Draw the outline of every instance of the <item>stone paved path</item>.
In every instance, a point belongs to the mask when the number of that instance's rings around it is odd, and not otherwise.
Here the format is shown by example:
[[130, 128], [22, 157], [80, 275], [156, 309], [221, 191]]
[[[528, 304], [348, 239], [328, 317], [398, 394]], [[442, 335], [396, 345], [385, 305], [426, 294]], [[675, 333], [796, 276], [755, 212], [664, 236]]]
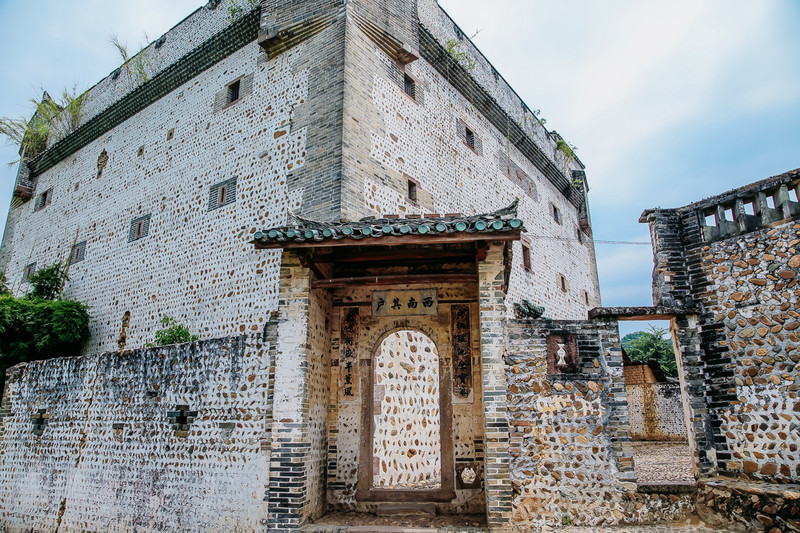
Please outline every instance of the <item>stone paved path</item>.
[[692, 470], [689, 447], [687, 443], [633, 442], [634, 449], [635, 471], [639, 483], [660, 483], [669, 482], [673, 483], [680, 482], [691, 483], [695, 482]]

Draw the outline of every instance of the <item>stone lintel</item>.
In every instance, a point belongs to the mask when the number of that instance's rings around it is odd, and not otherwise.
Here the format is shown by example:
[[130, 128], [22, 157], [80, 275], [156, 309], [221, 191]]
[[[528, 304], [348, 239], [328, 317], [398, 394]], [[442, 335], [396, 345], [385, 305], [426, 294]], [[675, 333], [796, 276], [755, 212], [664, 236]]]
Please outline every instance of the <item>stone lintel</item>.
[[597, 307], [588, 311], [588, 318], [591, 320], [603, 318], [614, 318], [625, 321], [650, 320], [669, 320], [675, 317], [690, 314], [697, 314], [690, 310], [659, 306], [621, 306], [619, 307]]

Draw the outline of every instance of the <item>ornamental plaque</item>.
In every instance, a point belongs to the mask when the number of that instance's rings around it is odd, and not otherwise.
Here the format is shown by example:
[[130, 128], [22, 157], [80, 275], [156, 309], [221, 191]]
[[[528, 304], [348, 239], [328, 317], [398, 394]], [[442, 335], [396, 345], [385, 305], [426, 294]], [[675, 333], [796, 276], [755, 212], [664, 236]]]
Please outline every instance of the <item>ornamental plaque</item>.
[[546, 337], [547, 355], [547, 374], [569, 374], [580, 372], [576, 336], [571, 334], [551, 334]]
[[438, 289], [419, 289], [417, 290], [377, 291], [372, 293], [372, 315], [377, 317], [419, 315], [434, 315], [438, 313]]

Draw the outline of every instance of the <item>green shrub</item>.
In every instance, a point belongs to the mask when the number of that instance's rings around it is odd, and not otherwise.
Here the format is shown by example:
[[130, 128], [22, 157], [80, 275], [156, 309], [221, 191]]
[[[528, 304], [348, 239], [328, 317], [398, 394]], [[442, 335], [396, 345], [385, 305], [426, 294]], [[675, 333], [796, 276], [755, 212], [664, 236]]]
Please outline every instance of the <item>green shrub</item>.
[[155, 343], [147, 343], [147, 347], [162, 346], [181, 343], [197, 341], [199, 336], [190, 333], [189, 329], [185, 326], [177, 322], [174, 318], [164, 315], [161, 320], [163, 328], [155, 332]]
[[11, 295], [2, 295], [0, 299], [0, 390], [4, 382], [6, 370], [20, 362], [78, 355], [82, 344], [89, 338], [89, 324], [90, 318], [86, 305], [76, 301], [66, 300], [50, 300], [29, 297], [16, 298]]

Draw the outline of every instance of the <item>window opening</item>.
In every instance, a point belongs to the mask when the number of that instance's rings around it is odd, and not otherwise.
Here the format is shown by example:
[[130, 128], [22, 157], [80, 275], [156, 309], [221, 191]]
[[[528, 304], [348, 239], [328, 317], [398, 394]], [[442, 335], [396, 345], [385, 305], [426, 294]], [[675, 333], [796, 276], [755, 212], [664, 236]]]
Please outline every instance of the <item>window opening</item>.
[[404, 74], [404, 92], [413, 99], [416, 99], [416, 84], [413, 78], [411, 78], [408, 74]]
[[726, 221], [734, 221], [734, 216], [733, 209], [731, 208], [728, 208], [724, 209], [724, 217]]
[[798, 202], [799, 201], [797, 189], [791, 187], [788, 191], [789, 199], [794, 202]]
[[73, 246], [70, 259], [70, 263], [73, 264], [83, 261], [85, 257], [85, 253], [86, 241], [77, 244]]
[[755, 208], [753, 200], [748, 202], [743, 204], [743, 209], [745, 214], [751, 215], [755, 215]]
[[138, 149], [137, 154], [138, 157], [142, 157], [144, 153], [144, 146], [140, 146]]
[[561, 274], [559, 274], [559, 285], [561, 289], [563, 292], [567, 292], [569, 288], [569, 286], [566, 277]]
[[561, 224], [561, 221], [560, 214], [559, 210], [555, 205], [551, 204], [552, 208], [552, 214], [553, 218], [556, 223]]
[[139, 239], [143, 237], [144, 229], [144, 221], [137, 221], [135, 227], [135, 232], [134, 237], [135, 239]]
[[577, 239], [580, 244], [583, 244], [583, 235], [582, 231], [578, 228], [576, 230]]
[[528, 271], [532, 270], [531, 262], [530, 247], [526, 244], [522, 243], [522, 256], [524, 269]]
[[465, 139], [464, 141], [470, 148], [474, 150], [475, 148], [475, 135], [473, 131], [468, 128], [465, 128]]
[[241, 81], [237, 80], [228, 86], [228, 95], [227, 102], [232, 103], [238, 100], [240, 96], [240, 91]]
[[776, 204], [774, 195], [768, 195], [770, 196], [766, 196], [766, 203], [769, 208], [774, 209], [776, 208]]
[[23, 282], [24, 282], [28, 281], [31, 276], [32, 276], [36, 269], [36, 264], [35, 262], [26, 266], [23, 271], [23, 275], [22, 278]]
[[585, 303], [588, 307], [590, 304], [589, 294], [588, 292], [584, 290], [583, 293]]
[[224, 205], [227, 199], [228, 187], [227, 185], [220, 185], [217, 190], [217, 205], [220, 206]]
[[713, 213], [709, 214], [705, 214], [704, 216], [705, 226], [708, 226], [713, 227], [717, 226], [717, 222], [716, 215]]
[[410, 179], [407, 181], [408, 185], [408, 199], [415, 203], [417, 202], [417, 184]]
[[52, 189], [48, 189], [39, 195], [34, 211], [37, 211], [45, 207], [50, 204], [52, 197]]

